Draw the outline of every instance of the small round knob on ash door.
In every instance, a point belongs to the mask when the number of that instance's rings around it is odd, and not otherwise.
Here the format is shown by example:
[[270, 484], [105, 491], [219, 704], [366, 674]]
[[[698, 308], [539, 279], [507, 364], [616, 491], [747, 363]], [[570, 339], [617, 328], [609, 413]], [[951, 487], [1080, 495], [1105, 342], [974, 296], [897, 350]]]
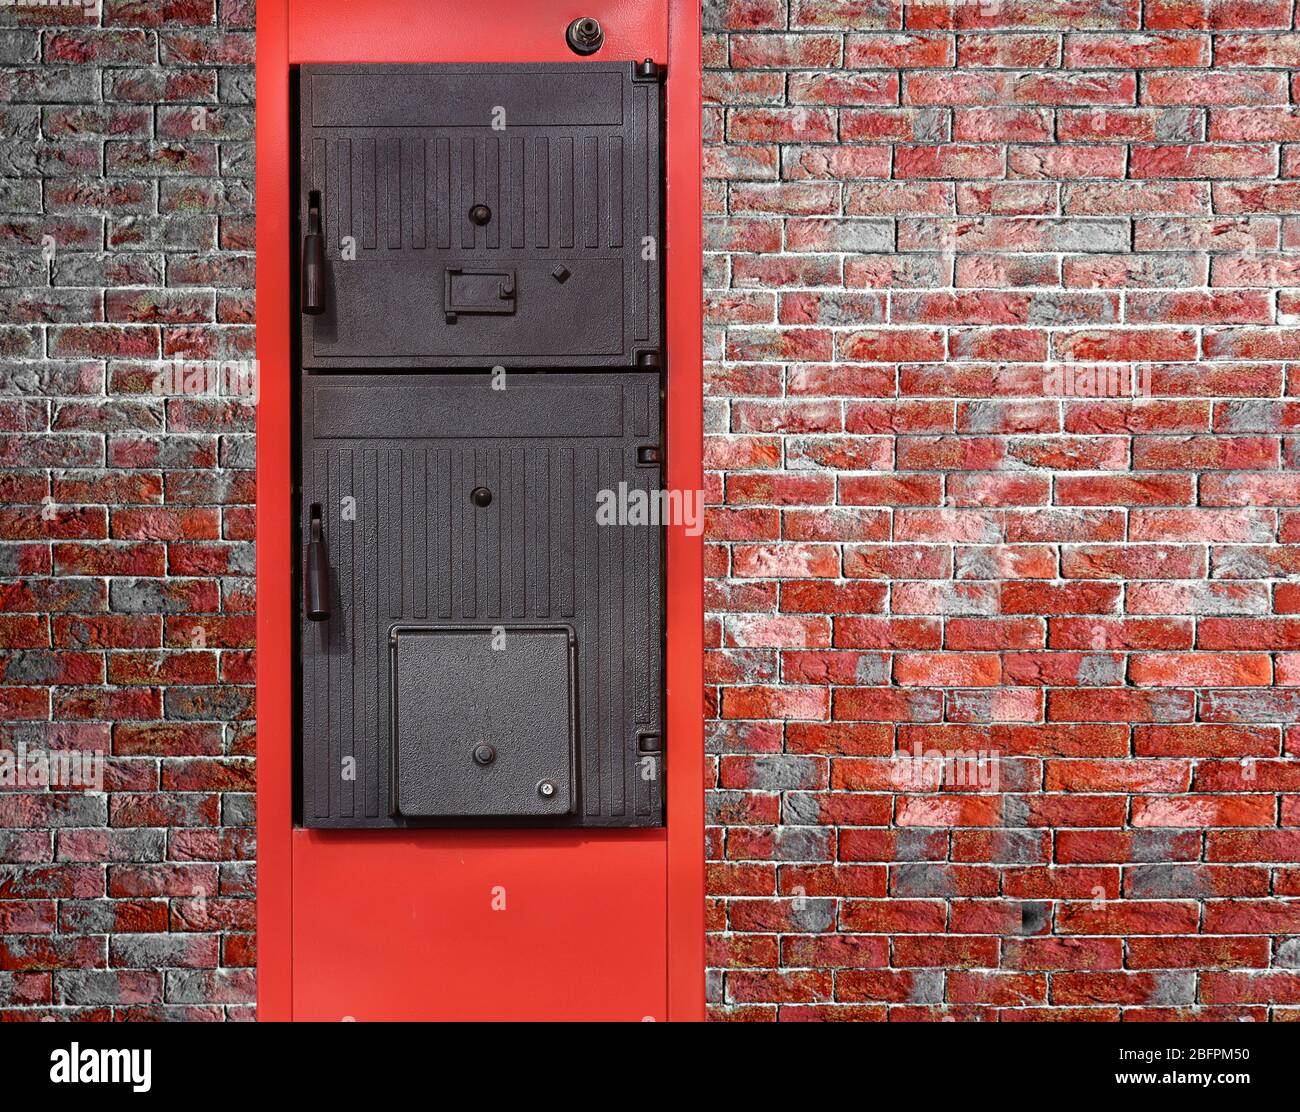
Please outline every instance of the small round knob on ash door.
[[481, 743], [474, 748], [473, 753], [473, 759], [478, 764], [485, 767], [491, 764], [496, 758], [496, 750], [491, 744]]
[[483, 226], [489, 223], [492, 217], [492, 212], [488, 205], [479, 203], [471, 207], [469, 211], [469, 218], [471, 222], [478, 226]]

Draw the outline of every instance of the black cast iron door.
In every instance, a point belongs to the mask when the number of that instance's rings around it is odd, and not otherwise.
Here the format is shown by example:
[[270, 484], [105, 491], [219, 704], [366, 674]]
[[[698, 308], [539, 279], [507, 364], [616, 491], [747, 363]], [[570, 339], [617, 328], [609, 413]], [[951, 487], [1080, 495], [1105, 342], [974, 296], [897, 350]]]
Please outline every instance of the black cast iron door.
[[654, 64], [587, 62], [531, 65], [307, 66], [300, 68], [299, 316], [302, 323], [297, 378], [301, 583], [298, 816], [311, 827], [393, 827], [427, 825], [651, 826], [663, 823], [663, 604], [662, 395], [666, 362], [660, 335], [660, 76]]
[[306, 368], [509, 366], [600, 367], [657, 366], [661, 329], [659, 243], [661, 167], [659, 75], [653, 66], [590, 62], [509, 66], [303, 66], [300, 73], [300, 209], [303, 244], [302, 359]]

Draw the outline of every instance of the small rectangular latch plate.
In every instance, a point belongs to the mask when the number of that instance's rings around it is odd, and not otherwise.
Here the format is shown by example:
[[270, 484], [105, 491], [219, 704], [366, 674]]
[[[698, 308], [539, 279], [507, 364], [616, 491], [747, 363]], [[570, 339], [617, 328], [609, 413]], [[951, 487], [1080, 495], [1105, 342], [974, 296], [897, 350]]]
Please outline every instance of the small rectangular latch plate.
[[515, 310], [516, 279], [514, 269], [474, 269], [458, 268], [446, 268], [445, 278], [444, 309], [447, 323], [454, 323], [460, 314], [513, 314]]

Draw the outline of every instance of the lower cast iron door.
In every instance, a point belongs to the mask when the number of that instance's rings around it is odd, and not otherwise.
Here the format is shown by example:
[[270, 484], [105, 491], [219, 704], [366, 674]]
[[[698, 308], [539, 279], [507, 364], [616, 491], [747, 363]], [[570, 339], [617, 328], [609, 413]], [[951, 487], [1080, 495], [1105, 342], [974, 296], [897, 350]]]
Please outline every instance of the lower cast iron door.
[[651, 507], [661, 488], [659, 377], [656, 373], [511, 374], [502, 390], [488, 374], [302, 375], [301, 520], [300, 822], [307, 827], [381, 827], [427, 825], [651, 826], [663, 824], [662, 527]]

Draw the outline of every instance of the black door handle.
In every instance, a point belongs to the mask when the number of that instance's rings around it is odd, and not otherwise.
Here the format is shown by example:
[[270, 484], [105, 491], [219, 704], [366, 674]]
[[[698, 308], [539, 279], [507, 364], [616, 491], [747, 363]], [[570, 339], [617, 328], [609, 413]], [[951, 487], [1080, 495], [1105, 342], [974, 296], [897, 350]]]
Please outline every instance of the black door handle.
[[310, 511], [309, 538], [307, 548], [305, 587], [305, 612], [309, 621], [324, 621], [329, 619], [329, 569], [323, 534], [321, 507], [317, 504], [312, 504]]
[[308, 229], [303, 241], [302, 278], [302, 310], [305, 314], [318, 315], [325, 311], [325, 272], [324, 245], [321, 222], [320, 193], [313, 191], [309, 198]]

